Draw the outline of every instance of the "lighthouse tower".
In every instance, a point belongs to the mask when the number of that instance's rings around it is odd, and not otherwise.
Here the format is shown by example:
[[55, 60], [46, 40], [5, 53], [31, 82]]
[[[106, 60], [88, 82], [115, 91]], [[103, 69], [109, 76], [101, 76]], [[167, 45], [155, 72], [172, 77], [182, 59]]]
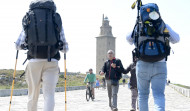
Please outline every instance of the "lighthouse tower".
[[98, 37], [96, 37], [96, 74], [98, 74], [104, 64], [104, 63], [107, 59], [107, 51], [109, 50], [113, 50], [115, 53], [115, 41], [116, 37], [113, 36], [112, 32], [112, 28], [109, 24], [109, 20], [108, 17], [104, 17], [104, 16], [103, 14], [102, 25], [100, 28], [100, 33]]

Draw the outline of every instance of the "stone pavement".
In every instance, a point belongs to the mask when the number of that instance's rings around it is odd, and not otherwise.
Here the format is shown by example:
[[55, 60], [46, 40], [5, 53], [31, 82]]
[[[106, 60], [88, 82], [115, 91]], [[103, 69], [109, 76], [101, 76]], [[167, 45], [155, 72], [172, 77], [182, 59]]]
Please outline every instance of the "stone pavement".
[[[67, 111], [111, 111], [109, 107], [108, 108], [108, 103], [107, 90], [99, 89], [100, 90], [96, 90], [96, 97], [95, 101], [91, 101], [87, 102], [85, 98], [85, 90], [69, 91], [67, 93]], [[171, 87], [167, 86], [165, 96], [166, 94], [166, 111], [190, 111], [190, 98], [188, 98], [180, 94], [172, 89]], [[130, 91], [127, 87], [120, 86], [118, 97], [118, 107], [119, 111], [129, 111], [130, 109]], [[11, 111], [26, 111], [27, 96], [13, 96]], [[65, 111], [64, 104], [64, 92], [59, 92], [55, 94], [55, 98], [56, 102], [55, 107], [55, 111]], [[0, 111], [8, 111], [10, 97], [0, 97]], [[38, 111], [43, 111], [43, 95], [40, 95], [39, 101], [38, 104]], [[153, 111], [153, 100], [152, 95], [150, 95], [149, 100], [149, 110], [152, 111]]]

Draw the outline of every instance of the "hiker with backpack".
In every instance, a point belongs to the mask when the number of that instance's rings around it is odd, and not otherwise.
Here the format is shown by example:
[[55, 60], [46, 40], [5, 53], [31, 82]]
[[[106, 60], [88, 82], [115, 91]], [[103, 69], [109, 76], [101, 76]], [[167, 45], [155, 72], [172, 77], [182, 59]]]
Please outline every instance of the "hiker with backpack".
[[107, 85], [107, 88], [109, 100], [109, 107], [110, 107], [112, 111], [118, 111], [117, 104], [117, 96], [119, 88], [119, 81], [122, 77], [122, 73], [124, 70], [122, 63], [120, 59], [116, 59], [115, 56], [114, 51], [112, 50], [110, 50], [107, 52], [108, 56], [108, 60], [105, 62], [103, 67], [102, 68], [102, 72], [101, 70], [100, 75], [104, 75], [105, 74], [106, 81]]
[[132, 32], [127, 36], [127, 40], [132, 46], [133, 42], [135, 46], [135, 50], [133, 51], [133, 55], [137, 57], [138, 59], [136, 66], [137, 85], [138, 89], [139, 99], [139, 110], [142, 111], [148, 111], [148, 100], [150, 89], [150, 83], [151, 85], [154, 100], [155, 108], [156, 111], [165, 111], [165, 97], [164, 93], [165, 89], [165, 83], [167, 76], [167, 67], [166, 65], [167, 57], [170, 53], [170, 47], [169, 42], [174, 43], [172, 44], [179, 42], [180, 39], [178, 34], [174, 31], [171, 28], [167, 23], [166, 25], [160, 15], [158, 6], [154, 3], [149, 3], [144, 5], [143, 6], [141, 0], [139, 0], [141, 3], [138, 3], [138, 12], [137, 22], [134, 28], [133, 32]]
[[17, 41], [16, 42], [16, 49], [19, 50], [28, 50], [27, 54], [27, 58], [29, 61], [25, 70], [26, 77], [26, 81], [28, 85], [28, 100], [27, 107], [28, 111], [37, 111], [37, 106], [38, 98], [40, 93], [41, 83], [42, 85], [43, 94], [44, 100], [44, 106], [43, 110], [46, 111], [53, 111], [54, 109], [55, 102], [54, 98], [55, 88], [58, 81], [59, 75], [59, 69], [58, 62], [60, 59], [60, 55], [59, 51], [66, 53], [68, 50], [68, 43], [67, 43], [64, 35], [64, 31], [62, 25], [62, 21], [60, 16], [56, 11], [56, 7], [53, 1], [51, 0], [34, 0], [36, 1], [32, 1], [30, 5], [30, 9], [24, 17], [22, 21], [23, 29]]

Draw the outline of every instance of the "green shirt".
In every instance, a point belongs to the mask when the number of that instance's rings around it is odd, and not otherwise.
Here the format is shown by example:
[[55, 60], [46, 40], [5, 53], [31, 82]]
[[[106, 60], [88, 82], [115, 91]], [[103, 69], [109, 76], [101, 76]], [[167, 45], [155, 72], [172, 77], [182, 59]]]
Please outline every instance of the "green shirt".
[[86, 82], [88, 78], [88, 82], [95, 82], [96, 80], [96, 75], [92, 73], [93, 74], [87, 74], [84, 81], [85, 82]]

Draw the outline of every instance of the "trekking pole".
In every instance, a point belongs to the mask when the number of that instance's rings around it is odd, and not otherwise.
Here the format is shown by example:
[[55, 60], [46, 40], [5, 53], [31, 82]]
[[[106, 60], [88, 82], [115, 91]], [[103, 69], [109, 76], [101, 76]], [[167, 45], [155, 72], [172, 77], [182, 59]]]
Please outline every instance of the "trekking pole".
[[16, 69], [18, 57], [19, 50], [17, 50], [16, 55], [16, 59], [14, 71], [13, 76], [12, 86], [11, 93], [10, 101], [9, 110], [10, 111], [11, 107], [12, 99], [13, 92], [15, 79], [16, 71]]
[[[137, 43], [137, 44], [136, 48], [132, 51], [133, 58], [134, 60], [134, 54], [138, 59], [139, 55], [139, 51], [137, 50], [139, 50], [139, 46], [138, 41], [140, 40], [138, 40], [140, 32], [140, 8], [142, 5], [142, 1], [141, 0], [137, 0], [132, 4], [131, 8], [134, 9], [135, 9], [137, 3], [137, 18], [135, 26], [133, 30], [132, 37], [135, 35], [135, 43]], [[137, 26], [137, 32], [136, 34], [135, 29]]]
[[[138, 39], [140, 35], [139, 36], [140, 32], [140, 8], [142, 5], [142, 4], [141, 0], [137, 0], [137, 37], [136, 35], [137, 48], [139, 48], [139, 46], [138, 41], [139, 43]], [[137, 55], [138, 57], [138, 54]]]
[[66, 70], [67, 72], [66, 67], [66, 53], [64, 53], [64, 64], [65, 68], [64, 66], [65, 72], [65, 76], [64, 74], [65, 82], [65, 111], [67, 111], [67, 104], [66, 91]]

